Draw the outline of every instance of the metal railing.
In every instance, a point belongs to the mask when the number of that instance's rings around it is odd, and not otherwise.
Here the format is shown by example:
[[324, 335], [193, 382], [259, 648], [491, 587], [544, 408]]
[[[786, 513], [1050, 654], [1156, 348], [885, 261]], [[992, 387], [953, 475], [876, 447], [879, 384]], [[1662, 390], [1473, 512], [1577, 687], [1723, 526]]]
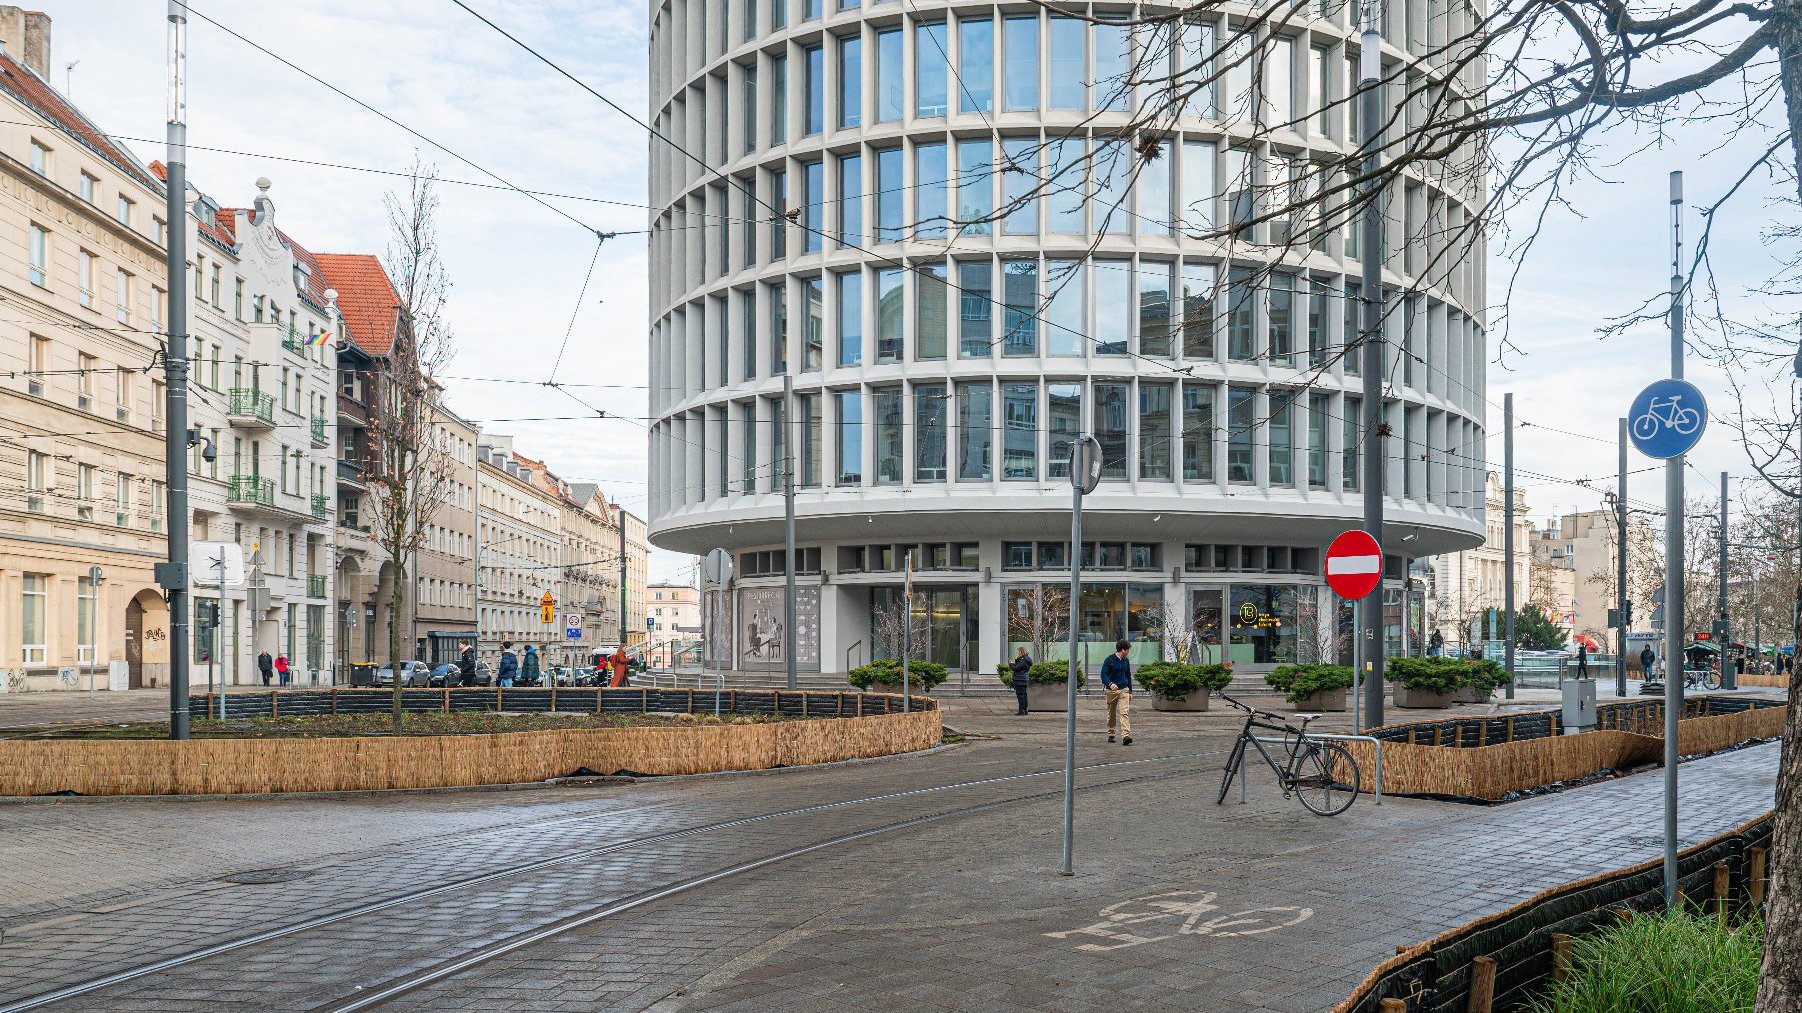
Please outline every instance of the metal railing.
[[328, 592], [326, 586], [327, 580], [326, 575], [320, 574], [308, 574], [307, 579], [307, 597], [312, 598], [324, 598]]
[[234, 387], [229, 392], [228, 416], [245, 417], [253, 418], [273, 425], [274, 395], [261, 392], [258, 388], [248, 388]]
[[274, 480], [256, 475], [231, 475], [228, 492], [228, 502], [254, 504], [273, 507], [275, 503]]
[[330, 497], [326, 494], [314, 494], [311, 498], [311, 513], [316, 520], [325, 520], [329, 517], [330, 509]]
[[[1374, 788], [1375, 805], [1382, 805], [1382, 756], [1383, 744], [1381, 740], [1369, 735], [1342, 733], [1320, 733], [1309, 731], [1305, 735], [1310, 738], [1365, 741], [1372, 743], [1375, 755]], [[1239, 769], [1239, 792], [1241, 804], [1246, 801], [1246, 790], [1245, 769], [1249, 764], [1241, 763]], [[1259, 741], [1266, 744], [1286, 745], [1288, 740], [1254, 736]]]
[[322, 416], [312, 416], [310, 420], [310, 432], [312, 442], [317, 446], [324, 446], [328, 443], [327, 428], [327, 419]]

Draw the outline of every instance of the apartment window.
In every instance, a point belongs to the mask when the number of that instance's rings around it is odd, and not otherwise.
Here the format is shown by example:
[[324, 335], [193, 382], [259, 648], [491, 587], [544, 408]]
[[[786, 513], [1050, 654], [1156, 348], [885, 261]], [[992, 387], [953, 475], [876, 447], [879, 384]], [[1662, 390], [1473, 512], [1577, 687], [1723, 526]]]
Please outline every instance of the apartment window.
[[129, 421], [132, 401], [132, 381], [133, 371], [128, 368], [115, 368], [115, 395], [116, 417], [117, 421]]
[[1172, 384], [1143, 382], [1139, 383], [1139, 479], [1168, 481], [1171, 477]]
[[149, 511], [151, 531], [158, 532], [162, 530], [166, 507], [166, 487], [164, 482], [160, 480], [151, 480]]
[[80, 305], [85, 308], [94, 308], [94, 278], [96, 267], [96, 257], [90, 252], [84, 249], [79, 252], [78, 261], [78, 296]]
[[861, 292], [861, 273], [853, 271], [834, 275], [837, 286], [838, 330], [838, 366], [847, 367], [860, 365], [862, 361], [862, 330], [863, 318]]
[[47, 648], [48, 574], [23, 574], [22, 616], [21, 620], [22, 662], [29, 665], [46, 663]]
[[131, 309], [133, 299], [133, 276], [123, 269], [117, 269], [115, 283], [116, 317], [120, 323], [130, 323]]
[[49, 172], [50, 154], [50, 149], [34, 139], [30, 142], [29, 159], [29, 167], [31, 171], [41, 176], [47, 176]]
[[118, 221], [128, 227], [133, 225], [135, 206], [134, 202], [121, 194], [117, 200], [115, 215]]
[[77, 355], [77, 408], [87, 411], [92, 409], [95, 378], [98, 369], [97, 360], [94, 356], [83, 353]]
[[79, 172], [78, 192], [81, 199], [91, 204], [96, 203], [99, 184], [98, 178], [84, 170]]
[[992, 476], [993, 432], [993, 389], [987, 380], [976, 382], [960, 382], [957, 386], [957, 430], [956, 441], [959, 447], [957, 476], [960, 481], [988, 481]]
[[222, 281], [222, 269], [220, 265], [214, 264], [211, 269], [210, 288], [210, 302], [216, 306], [221, 305]]
[[160, 246], [166, 246], [168, 237], [167, 232], [167, 223], [160, 217], [153, 216], [153, 239]]
[[855, 486], [863, 484], [863, 419], [862, 394], [854, 390], [837, 393], [838, 430], [837, 437], [837, 486]]
[[946, 25], [942, 22], [917, 24], [915, 34], [915, 116], [920, 117], [943, 117], [947, 111], [947, 68]]
[[1228, 393], [1227, 412], [1227, 476], [1230, 483], [1250, 483], [1255, 481], [1253, 458], [1253, 434], [1256, 426], [1255, 411], [1255, 397], [1252, 390], [1241, 388], [1230, 388]]
[[840, 129], [855, 128], [861, 124], [863, 103], [862, 94], [861, 39], [853, 37], [838, 40], [839, 69], [839, 83], [837, 124]]
[[839, 174], [839, 242], [846, 246], [861, 246], [867, 241], [863, 226], [862, 199], [861, 157], [853, 155], [838, 158]]
[[44, 496], [48, 489], [48, 481], [54, 465], [48, 456], [38, 451], [27, 451], [27, 482], [28, 492], [27, 505], [29, 510], [41, 512], [45, 509]]
[[96, 466], [84, 463], [77, 466], [77, 478], [76, 491], [78, 516], [85, 520], [91, 520], [93, 516], [93, 502], [95, 495], [97, 472]]
[[151, 329], [153, 333], [161, 333], [163, 326], [163, 312], [166, 301], [166, 292], [159, 287], [153, 286], [152, 300], [150, 304], [151, 320]]
[[1181, 443], [1183, 458], [1183, 481], [1188, 482], [1212, 482], [1214, 477], [1215, 390], [1212, 386], [1197, 382], [1184, 382], [1183, 391]]
[[46, 384], [45, 373], [50, 368], [51, 354], [50, 338], [33, 335], [30, 339], [30, 354], [28, 362], [28, 393], [35, 396], [42, 396]]
[[959, 43], [959, 111], [985, 113], [993, 111], [994, 61], [994, 24], [991, 18], [972, 19], [965, 18], [958, 21]]
[[235, 290], [234, 297], [234, 312], [235, 318], [244, 321], [245, 288], [243, 278], [235, 279], [234, 286]]
[[117, 527], [128, 527], [132, 506], [132, 476], [124, 472], [119, 472], [116, 477], [115, 488], [115, 523]]

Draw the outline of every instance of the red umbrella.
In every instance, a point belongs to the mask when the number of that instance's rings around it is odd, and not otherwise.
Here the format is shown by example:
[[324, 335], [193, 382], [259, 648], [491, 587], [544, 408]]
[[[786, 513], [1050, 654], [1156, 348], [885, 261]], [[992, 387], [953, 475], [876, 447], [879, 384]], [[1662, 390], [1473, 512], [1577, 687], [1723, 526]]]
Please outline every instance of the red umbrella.
[[1586, 645], [1591, 652], [1598, 652], [1602, 650], [1601, 645], [1595, 640], [1587, 634], [1578, 634], [1573, 637], [1574, 643]]

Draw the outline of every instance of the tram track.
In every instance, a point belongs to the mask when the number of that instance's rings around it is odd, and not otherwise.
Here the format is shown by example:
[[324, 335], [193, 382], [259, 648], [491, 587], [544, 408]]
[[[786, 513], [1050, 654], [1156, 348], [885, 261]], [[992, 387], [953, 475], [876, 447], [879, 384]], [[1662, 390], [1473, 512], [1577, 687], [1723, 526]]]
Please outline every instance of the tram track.
[[[1059, 767], [830, 801], [702, 824], [590, 847], [383, 898], [225, 940], [0, 1004], [0, 1013], [27, 1013], [252, 947], [466, 891], [470, 891], [612, 855], [778, 820], [1059, 775]], [[389, 981], [367, 992], [316, 1008], [337, 1013], [366, 1009], [522, 948], [664, 899], [797, 857], [924, 824], [1059, 795], [1062, 787], [920, 815], [836, 836], [620, 898], [483, 946], [478, 952], [444, 961], [411, 975]], [[1225, 749], [1211, 749], [1078, 766], [1079, 773], [1134, 767], [1223, 755]], [[1195, 767], [1079, 785], [1080, 791], [1193, 772]], [[560, 816], [515, 827], [566, 824], [617, 817], [618, 811]]]

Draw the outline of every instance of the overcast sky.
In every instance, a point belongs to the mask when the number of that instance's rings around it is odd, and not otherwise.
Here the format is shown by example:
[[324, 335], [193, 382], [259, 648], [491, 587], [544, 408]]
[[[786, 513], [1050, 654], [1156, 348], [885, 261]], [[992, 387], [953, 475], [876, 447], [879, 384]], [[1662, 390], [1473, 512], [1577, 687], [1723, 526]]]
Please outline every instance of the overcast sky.
[[[463, 379], [543, 380], [577, 313], [559, 381], [602, 385], [578, 391], [590, 404], [631, 417], [646, 415], [647, 303], [643, 234], [607, 241], [580, 308], [576, 298], [596, 243], [592, 233], [516, 192], [446, 184], [440, 222], [458, 350], [447, 383], [454, 408], [492, 431], [516, 435], [519, 449], [572, 479], [592, 479], [642, 517], [645, 513], [646, 431], [625, 420], [523, 418], [583, 415], [581, 406], [541, 387]], [[195, 8], [520, 187], [586, 198], [551, 201], [588, 227], [620, 232], [644, 229], [646, 137], [642, 130], [445, 0], [196, 0]], [[1669, 272], [1666, 175], [1686, 169], [1692, 203], [1711, 201], [1746, 165], [1742, 150], [1700, 157], [1716, 138], [1699, 132], [1687, 142], [1640, 155], [1568, 193], [1583, 217], [1555, 213], [1520, 276], [1509, 307], [1515, 351], [1490, 364], [1490, 461], [1501, 467], [1501, 394], [1513, 390], [1520, 420], [1601, 438], [1587, 439], [1523, 427], [1515, 440], [1518, 469], [1613, 487], [1615, 423], [1639, 388], [1668, 370], [1668, 342], [1660, 326], [1601, 342], [1595, 326], [1665, 288]], [[381, 196], [400, 181], [381, 174], [281, 161], [277, 157], [392, 171], [405, 170], [417, 148], [447, 179], [491, 182], [486, 176], [197, 18], [189, 58], [190, 180], [225, 205], [248, 204], [258, 175], [271, 178], [279, 225], [315, 252], [383, 252], [387, 239]], [[165, 38], [162, 0], [38, 0], [54, 20], [54, 80], [106, 131], [121, 136], [146, 160], [163, 157]], [[477, 0], [478, 8], [628, 110], [646, 108], [646, 4], [613, 0]], [[1762, 181], [1716, 226], [1716, 267], [1723, 290], [1737, 292], [1771, 273], [1771, 254], [1757, 239], [1772, 213]], [[1521, 477], [1534, 518], [1597, 505], [1599, 497], [1576, 486]], [[1713, 423], [1692, 461], [1703, 475], [1750, 472], [1727, 426]], [[1662, 477], [1650, 470], [1633, 476], [1633, 499], [1662, 502]], [[652, 577], [687, 577], [688, 557], [655, 553]], [[1690, 374], [1719, 407], [1727, 401], [1718, 376], [1697, 362]], [[1491, 266], [1491, 298], [1500, 300], [1511, 263]], [[1707, 483], [1691, 472], [1690, 492]], [[1630, 469], [1651, 465], [1634, 454]]]

